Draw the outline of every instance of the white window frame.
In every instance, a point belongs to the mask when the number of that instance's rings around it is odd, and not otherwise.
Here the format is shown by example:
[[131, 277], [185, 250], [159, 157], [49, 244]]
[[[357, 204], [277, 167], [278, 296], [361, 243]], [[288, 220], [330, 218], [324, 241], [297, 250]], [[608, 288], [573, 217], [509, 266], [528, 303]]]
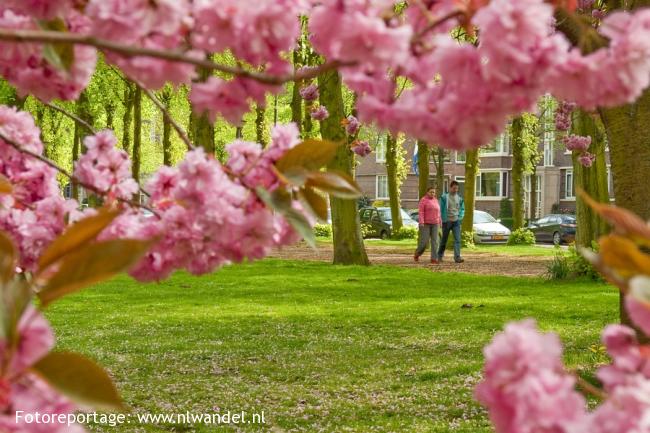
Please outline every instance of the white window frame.
[[[554, 163], [554, 147], [553, 142], [548, 142], [550, 143], [545, 142], [544, 144], [544, 148], [543, 161], [544, 167], [552, 167]], [[547, 160], [547, 156], [548, 154], [549, 158]]]
[[384, 133], [378, 136], [375, 148], [375, 159], [377, 163], [386, 163], [386, 153], [387, 137]]
[[[466, 153], [464, 152], [456, 151], [455, 154], [455, 162], [460, 164], [464, 164], [466, 161]], [[465, 158], [462, 160], [458, 159], [460, 158], [458, 157], [462, 155]]]
[[[575, 200], [575, 191], [574, 182], [575, 182], [573, 169], [566, 169], [564, 176], [564, 200]], [[572, 190], [573, 195], [568, 195], [569, 190]], [[571, 178], [571, 185], [569, 185], [569, 178]]]
[[[493, 201], [497, 201], [507, 197], [507, 190], [506, 191], [506, 195], [504, 195], [504, 187], [507, 189], [507, 171], [495, 169], [487, 169], [485, 170], [480, 170], [476, 177], [475, 194], [475, 199], [478, 200]], [[498, 185], [499, 195], [497, 196], [481, 196], [481, 182], [483, 173], [500, 173], [499, 182], [499, 187]]]
[[[389, 199], [388, 184], [388, 176], [386, 175], [376, 175], [376, 183], [375, 198], [378, 200], [385, 200]], [[386, 196], [381, 196], [379, 195], [380, 191], [380, 179], [383, 179], [381, 178], [385, 179], [385, 192]]]
[[[537, 207], [534, 212], [532, 216], [534, 218], [539, 218], [542, 213], [543, 187], [542, 183], [544, 178], [541, 174], [535, 174], [538, 180], [536, 185], [536, 189], [535, 193], [537, 197]], [[524, 205], [525, 215], [529, 215], [531, 213], [530, 210], [531, 188], [532, 174], [527, 174], [529, 175], [525, 175], [523, 183], [524, 195]]]
[[487, 151], [483, 146], [479, 152], [481, 157], [509, 156], [510, 140], [509, 124], [505, 131], [497, 136], [492, 142], [497, 142], [497, 147], [496, 151]]

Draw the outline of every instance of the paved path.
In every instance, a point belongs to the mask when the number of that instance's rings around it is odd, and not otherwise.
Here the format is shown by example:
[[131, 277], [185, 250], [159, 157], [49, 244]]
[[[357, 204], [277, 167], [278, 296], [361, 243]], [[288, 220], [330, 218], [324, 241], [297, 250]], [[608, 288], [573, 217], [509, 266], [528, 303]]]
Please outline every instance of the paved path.
[[[547, 264], [553, 258], [542, 256], [519, 256], [482, 252], [463, 251], [465, 262], [461, 264], [454, 263], [451, 255], [444, 263], [436, 265], [429, 264], [427, 253], [422, 257], [420, 263], [413, 263], [412, 252], [403, 248], [380, 246], [374, 246], [370, 244], [365, 246], [372, 264], [386, 264], [407, 267], [421, 267], [428, 268], [433, 271], [454, 272], [460, 272], [485, 275], [523, 276], [541, 276], [546, 272]], [[272, 252], [271, 257], [290, 259], [321, 261], [331, 262], [332, 258], [332, 245], [322, 245], [315, 251], [304, 244], [293, 246]]]

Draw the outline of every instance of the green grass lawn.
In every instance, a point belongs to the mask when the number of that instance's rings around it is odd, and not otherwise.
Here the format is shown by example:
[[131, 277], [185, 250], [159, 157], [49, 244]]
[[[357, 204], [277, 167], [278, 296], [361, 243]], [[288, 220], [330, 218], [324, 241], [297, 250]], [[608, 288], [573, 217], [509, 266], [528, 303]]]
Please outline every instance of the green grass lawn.
[[[618, 293], [608, 285], [584, 282], [549, 282], [545, 280], [432, 273], [424, 269], [375, 266], [369, 268], [332, 266], [326, 263], [267, 260], [255, 264], [229, 267], [213, 275], [196, 278], [181, 273], [160, 284], [140, 285], [123, 276], [58, 302], [47, 313], [58, 335], [58, 348], [81, 351], [110, 369], [127, 403], [136, 412], [183, 412], [240, 411], [265, 413], [265, 431], [491, 432], [485, 413], [472, 399], [472, 388], [479, 379], [483, 347], [506, 322], [532, 316], [538, 319], [542, 328], [559, 332], [566, 345], [566, 359], [570, 367], [590, 371], [604, 358], [597, 349], [602, 325], [616, 320]], [[117, 428], [90, 426], [93, 431], [109, 432], [214, 431], [214, 427], [157, 425], [140, 426], [128, 425]], [[227, 431], [260, 431], [260, 425], [223, 428]], [[474, 304], [474, 309], [460, 309], [464, 303]]]

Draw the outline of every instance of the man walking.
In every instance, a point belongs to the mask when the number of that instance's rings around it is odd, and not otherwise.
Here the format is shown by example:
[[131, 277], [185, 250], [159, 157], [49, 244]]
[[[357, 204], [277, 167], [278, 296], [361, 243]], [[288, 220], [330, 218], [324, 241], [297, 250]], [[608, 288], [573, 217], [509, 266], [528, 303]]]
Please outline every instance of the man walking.
[[436, 194], [435, 188], [430, 187], [425, 195], [421, 200], [418, 207], [419, 213], [419, 243], [414, 255], [414, 259], [417, 263], [420, 257], [424, 252], [430, 239], [431, 247], [431, 263], [437, 264], [437, 251], [436, 247], [438, 236], [438, 228], [441, 222], [440, 209]]
[[442, 224], [442, 237], [438, 252], [438, 260], [442, 262], [450, 231], [453, 232], [454, 240], [454, 259], [456, 263], [461, 263], [465, 261], [460, 257], [461, 237], [461, 225], [465, 211], [464, 198], [458, 193], [459, 187], [458, 182], [454, 180], [450, 184], [449, 193], [443, 194], [440, 199], [440, 204]]

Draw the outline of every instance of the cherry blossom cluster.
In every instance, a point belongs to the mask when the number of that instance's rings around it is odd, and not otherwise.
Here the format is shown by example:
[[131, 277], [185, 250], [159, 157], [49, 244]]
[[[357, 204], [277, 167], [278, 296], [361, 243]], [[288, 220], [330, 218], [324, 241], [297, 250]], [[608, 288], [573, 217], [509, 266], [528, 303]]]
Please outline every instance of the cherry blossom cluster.
[[[488, 408], [490, 417], [498, 433], [518, 433], [544, 431], [591, 433], [628, 433], [647, 430], [650, 387], [650, 359], [648, 355], [648, 346], [640, 345], [633, 329], [620, 325], [611, 325], [605, 328], [602, 335], [602, 340], [611, 358], [611, 363], [599, 368], [597, 375], [603, 385], [607, 397], [593, 412], [587, 412], [585, 398], [575, 390], [576, 378], [564, 369], [561, 357], [562, 351], [558, 337], [554, 334], [543, 334], [538, 331], [533, 320], [508, 324], [504, 332], [496, 336], [490, 345], [485, 348], [484, 380], [477, 386], [475, 393], [478, 400]], [[632, 293], [626, 297], [626, 307], [635, 323], [646, 333], [650, 332], [650, 310]], [[650, 289], [650, 277], [636, 277], [629, 283], [633, 291], [644, 292]]]
[[346, 132], [349, 136], [355, 136], [358, 132], [361, 126], [361, 124], [355, 116], [351, 115], [346, 118], [347, 119], [342, 120], [342, 124], [345, 126]]
[[315, 84], [310, 84], [300, 89], [299, 92], [300, 96], [306, 101], [311, 101], [309, 102], [316, 101], [319, 97], [319, 93], [318, 86]]
[[570, 130], [572, 122], [572, 114], [576, 107], [575, 103], [565, 101], [561, 101], [558, 106], [555, 113], [555, 126], [558, 131], [566, 131]]
[[[225, 167], [201, 149], [188, 152], [184, 160], [175, 168], [163, 167], [152, 178], [145, 189], [151, 194], [150, 204], [158, 215], [147, 217], [135, 211], [121, 215], [102, 235], [102, 239], [121, 238], [150, 239], [156, 237], [161, 238], [130, 273], [141, 281], [162, 280], [175, 270], [184, 268], [195, 274], [207, 273], [225, 264], [263, 258], [272, 247], [295, 243], [300, 237], [281, 216], [272, 212], [254, 192], [258, 187], [273, 191], [280, 184], [272, 165], [299, 142], [298, 128], [293, 124], [275, 126], [271, 143], [264, 151], [259, 144], [238, 140], [228, 145], [229, 158]], [[292, 205], [300, 212], [304, 212], [297, 202]]]
[[20, 255], [19, 265], [26, 270], [31, 270], [46, 246], [62, 232], [68, 220], [78, 219], [77, 203], [71, 200], [65, 200], [61, 196], [55, 170], [39, 160], [18, 151], [4, 139], [11, 141], [29, 151], [38, 154], [42, 153], [43, 149], [39, 131], [30, 115], [5, 106], [0, 106], [0, 133], [5, 139], [0, 138], [0, 174], [10, 181], [13, 187], [12, 195], [0, 195], [0, 230], [10, 234], [19, 249]]
[[310, 112], [310, 116], [315, 120], [321, 121], [326, 119], [329, 117], [329, 113], [326, 107], [322, 105], [313, 108]]
[[15, 413], [22, 410], [26, 414], [33, 414], [37, 412], [51, 416], [71, 414], [78, 410], [76, 406], [52, 388], [37, 375], [28, 369], [51, 351], [54, 345], [54, 335], [46, 319], [32, 306], [28, 306], [20, 318], [17, 328], [18, 340], [15, 350], [9, 347], [6, 340], [0, 338], [0, 363], [3, 367], [3, 373], [0, 379], [0, 430], [4, 432], [17, 433], [29, 432], [76, 433], [81, 433], [86, 430], [80, 425], [55, 422], [44, 424], [27, 423], [25, 417], [16, 417]]
[[354, 153], [361, 157], [364, 157], [372, 153], [372, 149], [367, 141], [361, 140], [355, 140], [352, 144], [352, 149]]
[[74, 173], [77, 179], [88, 186], [94, 187], [97, 192], [111, 200], [115, 198], [130, 200], [140, 190], [138, 185], [131, 175], [131, 162], [126, 152], [116, 148], [117, 140], [112, 130], [104, 130], [93, 136], [86, 137], [84, 141], [86, 151], [79, 159], [76, 164]]

